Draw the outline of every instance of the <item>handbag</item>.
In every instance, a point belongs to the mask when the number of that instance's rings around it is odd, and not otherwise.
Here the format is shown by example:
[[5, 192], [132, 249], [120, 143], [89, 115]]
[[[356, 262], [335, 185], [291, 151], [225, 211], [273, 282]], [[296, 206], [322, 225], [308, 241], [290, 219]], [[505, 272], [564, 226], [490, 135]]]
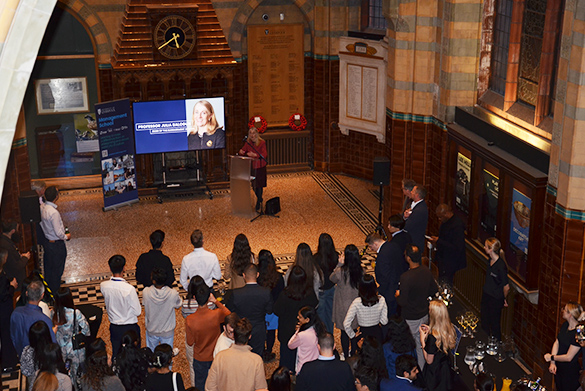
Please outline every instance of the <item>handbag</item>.
[[79, 333], [77, 327], [76, 318], [77, 310], [74, 310], [73, 317], [74, 318], [73, 323], [72, 344], [74, 350], [78, 350], [83, 349], [86, 347], [87, 337], [83, 334], [80, 331]]

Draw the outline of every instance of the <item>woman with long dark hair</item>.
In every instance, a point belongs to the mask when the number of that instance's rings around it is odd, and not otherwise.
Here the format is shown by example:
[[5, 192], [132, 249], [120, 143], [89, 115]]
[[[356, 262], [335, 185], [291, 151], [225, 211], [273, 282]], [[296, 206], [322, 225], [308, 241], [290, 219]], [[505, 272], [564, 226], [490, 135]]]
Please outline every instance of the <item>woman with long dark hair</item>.
[[[361, 259], [359, 251], [355, 245], [349, 243], [339, 258], [338, 264], [330, 277], [331, 281], [336, 284], [333, 302], [332, 318], [335, 325], [341, 332], [341, 345], [343, 354], [345, 358], [350, 358], [350, 339], [343, 326], [344, 321], [348, 310], [352, 303], [358, 296], [358, 291], [359, 283], [364, 273], [361, 263]], [[351, 355], [356, 350], [357, 345], [352, 343]], [[353, 321], [351, 327], [353, 329], [357, 328], [357, 321]]]
[[317, 309], [319, 315], [329, 333], [333, 334], [333, 328], [332, 311], [335, 288], [335, 283], [330, 280], [330, 275], [334, 270], [338, 263], [339, 255], [336, 250], [332, 237], [327, 233], [322, 233], [319, 237], [317, 252], [315, 255], [315, 259], [321, 270], [323, 278], [323, 283], [319, 292], [319, 305]]
[[61, 287], [57, 292], [55, 296], [55, 304], [52, 313], [52, 319], [53, 323], [57, 328], [55, 333], [57, 342], [61, 348], [64, 359], [70, 361], [69, 373], [74, 385], [77, 385], [77, 374], [79, 366], [85, 361], [85, 348], [78, 349], [74, 349], [72, 341], [73, 334], [80, 333], [89, 336], [90, 334], [89, 325], [84, 315], [74, 307], [73, 297], [69, 288], [65, 287]]
[[290, 391], [292, 385], [291, 372], [288, 368], [280, 366], [272, 374], [268, 386], [268, 391]]
[[116, 375], [108, 363], [108, 357], [105, 350], [98, 350], [87, 358], [87, 368], [85, 373], [81, 379], [81, 383], [83, 391], [124, 391], [125, 389], [120, 379]]
[[[277, 301], [278, 297], [284, 288], [284, 280], [281, 274], [277, 270], [275, 261], [272, 253], [268, 250], [263, 249], [259, 252], [258, 259], [258, 271], [259, 275], [257, 281], [258, 285], [270, 289], [273, 303]], [[278, 327], [278, 316], [273, 313], [271, 314], [266, 314], [265, 318], [267, 327], [266, 336], [266, 345], [263, 357], [264, 361], [268, 362], [274, 359], [275, 354], [271, 352], [275, 342], [276, 334], [276, 330]]]
[[408, 354], [416, 358], [416, 345], [409, 327], [405, 320], [398, 315], [394, 315], [389, 319], [388, 326], [388, 331], [386, 341], [383, 346], [384, 357], [389, 378], [393, 379], [396, 374], [395, 371], [395, 362], [399, 355]]
[[305, 306], [299, 310], [297, 317], [298, 320], [295, 333], [288, 342], [289, 349], [297, 349], [297, 355], [295, 367], [295, 371], [298, 376], [304, 363], [315, 360], [319, 357], [318, 338], [326, 333], [325, 327], [314, 308], [309, 306]]
[[294, 368], [296, 361], [296, 349], [290, 349], [287, 345], [290, 339], [295, 332], [295, 327], [297, 323], [297, 315], [299, 310], [306, 306], [316, 306], [318, 303], [318, 299], [308, 281], [306, 272], [301, 266], [292, 266], [290, 269], [288, 284], [278, 298], [274, 306], [274, 313], [279, 317], [278, 332], [278, 337], [280, 344], [280, 366], [284, 366], [288, 368]]
[[[169, 368], [172, 363], [173, 353], [173, 348], [167, 344], [161, 344], [156, 347], [152, 357], [151, 363], [154, 368], [154, 372], [148, 375], [145, 384], [145, 391], [185, 391], [185, 389], [182, 378], [180, 373], [174, 372]], [[176, 388], [174, 388], [173, 384], [176, 384]]]
[[383, 346], [377, 338], [369, 335], [363, 339], [363, 342], [356, 355], [352, 356], [348, 361], [355, 373], [357, 368], [362, 367], [366, 367], [376, 372], [377, 377], [379, 380], [388, 378], [388, 372], [385, 365], [384, 360]]
[[149, 362], [140, 349], [140, 336], [133, 330], [129, 330], [123, 336], [121, 342], [121, 347], [117, 355], [114, 359], [113, 367], [114, 371], [121, 381], [124, 386], [126, 391], [142, 391], [145, 379], [148, 373]]
[[[317, 298], [319, 295], [319, 290], [322, 284], [323, 276], [321, 269], [317, 263], [310, 247], [307, 243], [300, 243], [297, 248], [293, 265], [301, 266], [306, 271], [308, 283], [312, 286]], [[285, 285], [287, 285], [291, 269], [289, 268], [285, 276]]]
[[[383, 340], [381, 326], [387, 324], [388, 320], [387, 315], [387, 306], [383, 296], [378, 295], [377, 286], [376, 282], [373, 276], [367, 274], [362, 276], [358, 289], [359, 297], [354, 300], [349, 308], [343, 324], [347, 335], [351, 338], [362, 335], [371, 335], [377, 338], [380, 342]], [[351, 325], [356, 318], [360, 331], [359, 335], [354, 330]]]
[[52, 373], [56, 376], [59, 384], [58, 391], [70, 391], [72, 388], [72, 382], [70, 378], [67, 374], [67, 370], [62, 355], [60, 346], [55, 343], [51, 343], [44, 346], [39, 356], [39, 369], [37, 374], [44, 371]]
[[21, 357], [21, 373], [27, 377], [29, 388], [30, 391], [35, 380], [37, 372], [40, 367], [40, 362], [43, 355], [42, 353], [45, 346], [52, 343], [52, 339], [48, 325], [43, 321], [37, 321], [29, 328], [29, 344], [23, 350]]
[[227, 265], [224, 278], [230, 279], [229, 289], [234, 289], [242, 287], [246, 284], [243, 275], [244, 270], [249, 263], [255, 263], [255, 258], [253, 254], [247, 237], [242, 232], [236, 236], [231, 254], [227, 258]]

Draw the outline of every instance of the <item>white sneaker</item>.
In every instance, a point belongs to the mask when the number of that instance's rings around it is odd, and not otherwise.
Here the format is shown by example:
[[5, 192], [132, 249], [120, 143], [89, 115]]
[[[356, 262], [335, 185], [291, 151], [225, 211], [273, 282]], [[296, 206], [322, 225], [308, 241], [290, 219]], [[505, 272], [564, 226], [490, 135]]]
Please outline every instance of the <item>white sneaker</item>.
[[345, 361], [345, 357], [343, 351], [340, 355], [340, 361]]
[[179, 348], [173, 348], [173, 357], [177, 356], [179, 354], [180, 350]]

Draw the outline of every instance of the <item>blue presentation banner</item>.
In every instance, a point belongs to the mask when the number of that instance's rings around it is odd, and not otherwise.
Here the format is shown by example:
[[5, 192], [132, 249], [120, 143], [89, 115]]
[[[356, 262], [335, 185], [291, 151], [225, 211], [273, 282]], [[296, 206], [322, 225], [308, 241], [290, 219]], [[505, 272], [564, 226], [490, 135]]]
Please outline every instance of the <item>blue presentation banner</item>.
[[132, 203], [138, 202], [138, 193], [136, 182], [135, 153], [130, 103], [129, 99], [124, 99], [103, 103], [95, 104], [95, 111], [97, 119], [101, 157], [101, 167], [104, 202], [104, 211]]

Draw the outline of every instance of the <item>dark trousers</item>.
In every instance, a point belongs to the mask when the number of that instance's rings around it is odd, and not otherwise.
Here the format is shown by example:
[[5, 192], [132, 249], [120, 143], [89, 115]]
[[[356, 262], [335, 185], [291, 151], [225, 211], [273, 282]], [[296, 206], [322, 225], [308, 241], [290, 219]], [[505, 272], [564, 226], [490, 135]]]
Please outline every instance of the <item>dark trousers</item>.
[[12, 298], [9, 298], [7, 301], [0, 304], [0, 337], [1, 345], [0, 349], [1, 353], [0, 358], [0, 363], [2, 368], [11, 368], [16, 366], [18, 362], [17, 354], [12, 342], [10, 334], [10, 318], [13, 310], [12, 305]]
[[263, 200], [263, 187], [257, 187], [259, 188], [254, 188], [254, 192], [257, 198], [256, 208], [257, 210], [261, 208]]
[[266, 333], [266, 352], [271, 353], [275, 342], [276, 336], [276, 330], [267, 330]]
[[45, 280], [53, 295], [54, 296], [60, 287], [61, 279], [64, 270], [67, 253], [65, 242], [62, 240], [52, 242], [47, 240], [44, 246], [45, 253], [44, 254], [44, 274]]
[[280, 366], [284, 366], [294, 372], [296, 363], [296, 349], [292, 350], [288, 348], [287, 343], [289, 341], [280, 341]]
[[346, 359], [350, 357], [350, 342], [351, 344], [351, 354], [355, 353], [357, 349], [357, 339], [350, 339], [346, 332], [343, 330], [341, 330], [341, 341], [342, 351]]
[[454, 287], [453, 286], [455, 271], [446, 268], [439, 265], [439, 281], [445, 283], [447, 283], [450, 287]]
[[265, 348], [266, 336], [266, 329], [264, 324], [260, 325], [253, 325], [251, 337], [248, 344], [252, 347], [252, 352], [262, 356]]
[[193, 362], [193, 366], [195, 377], [195, 388], [199, 390], [205, 390], [205, 385], [210, 367], [211, 367], [212, 361], [205, 362], [194, 359]]
[[116, 356], [121, 346], [121, 341], [123, 336], [127, 331], [134, 330], [140, 335], [140, 327], [136, 324], [132, 324], [120, 325], [110, 324], [110, 336], [114, 358]]
[[484, 292], [482, 296], [481, 307], [481, 324], [482, 328], [488, 335], [496, 337], [499, 340], [501, 340], [501, 314], [504, 304], [504, 299], [497, 299], [489, 295]]

